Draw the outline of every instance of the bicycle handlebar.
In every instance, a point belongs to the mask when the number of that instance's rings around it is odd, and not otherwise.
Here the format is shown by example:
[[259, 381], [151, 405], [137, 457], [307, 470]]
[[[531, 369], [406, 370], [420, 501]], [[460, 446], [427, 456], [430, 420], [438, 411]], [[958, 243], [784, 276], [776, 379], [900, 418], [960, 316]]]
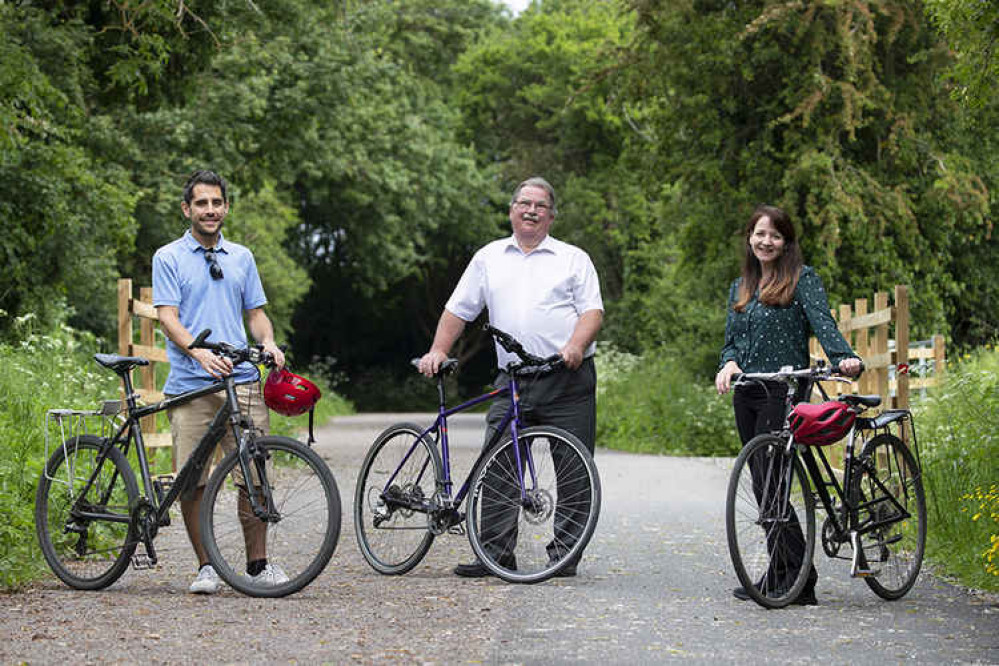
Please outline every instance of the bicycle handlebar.
[[524, 374], [545, 373], [553, 371], [564, 365], [564, 360], [561, 355], [557, 353], [544, 358], [535, 355], [527, 351], [520, 342], [507, 333], [487, 323], [482, 328], [490, 334], [502, 348], [521, 359], [521, 363], [511, 363], [504, 370], [509, 374]]
[[212, 333], [211, 329], [203, 329], [188, 346], [189, 350], [200, 348], [209, 350], [218, 355], [232, 359], [234, 366], [244, 362], [248, 362], [254, 365], [262, 364], [271, 369], [275, 366], [273, 355], [268, 352], [263, 351], [263, 346], [259, 344], [240, 349], [226, 342], [208, 342], [207, 339]]
[[[795, 380], [804, 379], [815, 381], [836, 381], [850, 383], [856, 379], [841, 374], [834, 368], [822, 365], [798, 370], [787, 367], [776, 372], [762, 373], [736, 373], [732, 375], [732, 384], [739, 384], [756, 381], [779, 381], [788, 383]], [[864, 366], [862, 362], [860, 373], [864, 371]]]

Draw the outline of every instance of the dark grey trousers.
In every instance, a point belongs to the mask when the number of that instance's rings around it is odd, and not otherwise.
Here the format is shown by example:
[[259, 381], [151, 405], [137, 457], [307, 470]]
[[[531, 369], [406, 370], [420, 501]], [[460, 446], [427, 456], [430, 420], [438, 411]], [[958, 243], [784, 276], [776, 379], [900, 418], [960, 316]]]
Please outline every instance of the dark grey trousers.
[[[518, 379], [522, 423], [526, 427], [537, 425], [554, 426], [575, 434], [592, 454], [595, 446], [596, 416], [596, 371], [593, 359], [588, 357], [576, 371], [564, 370], [534, 379]], [[491, 545], [490, 552], [500, 560], [507, 559], [517, 538], [516, 524], [518, 516], [501, 497], [492, 498], [487, 495], [483, 497], [482, 541]], [[548, 548], [551, 557], [559, 557], [576, 543], [583, 518], [566, 506], [557, 506], [553, 539]], [[511, 402], [511, 396], [505, 396], [493, 402], [488, 413], [485, 444], [489, 443], [501, 424]], [[558, 497], [577, 497], [582, 492], [572, 482], [564, 482], [559, 478]], [[498, 479], [491, 479], [490, 485], [496, 494], [520, 492], [515, 484], [505, 483]], [[557, 470], [563, 469], [562, 452], [557, 447], [552, 453]], [[509, 378], [501, 372], [494, 385], [498, 387], [505, 386]], [[510, 460], [500, 466], [514, 469], [514, 461]], [[502, 475], [515, 479], [517, 475]]]

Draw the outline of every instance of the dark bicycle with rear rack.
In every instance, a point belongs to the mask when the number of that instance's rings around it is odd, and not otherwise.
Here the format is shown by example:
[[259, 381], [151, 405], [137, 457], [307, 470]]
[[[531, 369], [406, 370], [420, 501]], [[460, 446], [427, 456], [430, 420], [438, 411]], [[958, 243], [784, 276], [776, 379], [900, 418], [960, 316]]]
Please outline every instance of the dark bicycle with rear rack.
[[[233, 374], [207, 386], [140, 407], [129, 374], [134, 367], [148, 365], [148, 359], [97, 353], [95, 361], [118, 374], [123, 383], [126, 410], [122, 413], [120, 401], [108, 401], [97, 411], [51, 410], [46, 418], [71, 425], [72, 432], [54, 446], [38, 484], [35, 511], [36, 530], [43, 555], [55, 574], [70, 587], [90, 590], [103, 589], [116, 581], [131, 564], [138, 569], [151, 568], [159, 562], [153, 543], [161, 528], [170, 524], [169, 508], [181, 494], [195, 489], [227, 429], [231, 429], [238, 445], [217, 464], [205, 487], [199, 516], [202, 541], [211, 563], [223, 581], [246, 595], [277, 598], [299, 591], [321, 573], [332, 556], [339, 538], [341, 513], [339, 493], [333, 474], [315, 451], [292, 438], [260, 435], [248, 414], [240, 408]], [[150, 471], [140, 419], [215, 392], [225, 392], [226, 398], [200, 442], [175, 478], [154, 478]], [[189, 346], [203, 348], [231, 360], [234, 366], [243, 363], [272, 366], [274, 360], [258, 346], [240, 349], [223, 342], [207, 342], [211, 331], [205, 329]], [[265, 580], [243, 574], [252, 546], [251, 532], [259, 535], [263, 529], [268, 559], [282, 568], [283, 580]], [[98, 434], [87, 423], [94, 418], [102, 424]], [[141, 492], [135, 476], [137, 469], [142, 485]]]
[[[923, 561], [926, 533], [926, 505], [913, 418], [908, 410], [890, 409], [870, 418], [862, 413], [881, 404], [880, 395], [842, 395], [831, 401], [819, 381], [850, 381], [821, 367], [799, 370], [784, 369], [774, 373], [747, 373], [734, 376], [735, 384], [785, 382], [796, 388], [787, 392], [786, 417], [782, 430], [758, 435], [747, 443], [734, 463], [726, 498], [726, 531], [731, 558], [741, 585], [752, 599], [766, 608], [780, 608], [793, 602], [805, 587], [811, 570], [816, 536], [815, 501], [827, 514], [819, 532], [823, 551], [828, 557], [851, 560], [851, 576], [862, 578], [875, 593], [887, 600], [901, 599], [915, 583]], [[846, 437], [842, 470], [835, 470], [822, 448]], [[816, 386], [825, 400], [818, 404], [804, 402]]]
[[[527, 352], [513, 337], [488, 325], [486, 329], [505, 349], [520, 359], [503, 369], [509, 378], [505, 385], [455, 407], [447, 408], [443, 377], [457, 368], [456, 359], [445, 360], [436, 376], [439, 397], [438, 416], [428, 428], [404, 422], [387, 428], [372, 445], [359, 472], [354, 501], [355, 533], [364, 558], [381, 574], [405, 574], [424, 558], [435, 538], [445, 533], [466, 534], [477, 557], [492, 573], [509, 582], [536, 583], [555, 575], [583, 551], [595, 529], [601, 503], [599, 476], [590, 453], [573, 434], [551, 426], [522, 427], [518, 379], [535, 376], [560, 368], [563, 359], [557, 355], [542, 359]], [[498, 429], [479, 455], [462, 487], [454, 494], [446, 417], [508, 394], [511, 404]], [[467, 496], [467, 514], [461, 510]]]

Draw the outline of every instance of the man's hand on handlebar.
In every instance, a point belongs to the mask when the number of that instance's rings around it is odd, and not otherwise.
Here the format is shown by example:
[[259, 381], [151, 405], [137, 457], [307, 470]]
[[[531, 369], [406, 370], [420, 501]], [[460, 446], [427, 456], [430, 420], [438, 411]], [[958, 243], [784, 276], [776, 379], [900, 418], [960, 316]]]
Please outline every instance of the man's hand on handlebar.
[[272, 342], [262, 344], [264, 354], [270, 355], [274, 368], [278, 370], [282, 369], [285, 365], [286, 361], [283, 350]]
[[572, 344], [568, 344], [559, 352], [566, 368], [570, 370], [576, 370], [581, 364], [584, 359], [584, 349]]
[[419, 372], [430, 379], [435, 376], [443, 363], [447, 360], [447, 354], [438, 350], [431, 350], [420, 359], [418, 365]]

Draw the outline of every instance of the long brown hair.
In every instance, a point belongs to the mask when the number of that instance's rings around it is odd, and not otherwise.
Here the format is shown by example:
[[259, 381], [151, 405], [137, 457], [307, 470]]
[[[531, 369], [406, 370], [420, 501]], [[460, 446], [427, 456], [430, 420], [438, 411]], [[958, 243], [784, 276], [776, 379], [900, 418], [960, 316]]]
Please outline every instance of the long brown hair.
[[[758, 205], [744, 230], [744, 248], [745, 252], [742, 270], [742, 279], [737, 301], [732, 308], [741, 313], [759, 288], [759, 302], [769, 306], [787, 306], [793, 299], [803, 263], [802, 255], [793, 225], [788, 214], [780, 208], [768, 205]], [[757, 223], [766, 216], [784, 239], [783, 249], [775, 264], [773, 278], [761, 287], [762, 267], [750, 245], [750, 239]]]

